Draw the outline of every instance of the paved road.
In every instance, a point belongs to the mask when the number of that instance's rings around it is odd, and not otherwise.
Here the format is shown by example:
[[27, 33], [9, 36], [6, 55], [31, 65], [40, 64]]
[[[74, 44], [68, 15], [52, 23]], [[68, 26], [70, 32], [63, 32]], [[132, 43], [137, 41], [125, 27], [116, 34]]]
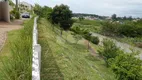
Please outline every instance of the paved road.
[[1, 50], [4, 45], [5, 41], [7, 37], [7, 32], [9, 31], [18, 29], [22, 27], [21, 24], [24, 22], [21, 20], [15, 20], [15, 21], [11, 23], [1, 22], [0, 23], [0, 52]]
[[139, 51], [140, 53], [140, 58], [142, 61], [142, 49], [137, 47], [132, 46], [126, 43], [123, 43], [111, 38], [95, 33], [92, 33], [92, 36], [98, 36], [100, 40], [100, 43], [98, 44], [102, 45], [103, 38], [104, 39], [108, 39], [113, 41], [116, 45], [118, 47], [124, 51], [129, 53], [133, 51], [130, 50], [133, 49], [135, 51]]

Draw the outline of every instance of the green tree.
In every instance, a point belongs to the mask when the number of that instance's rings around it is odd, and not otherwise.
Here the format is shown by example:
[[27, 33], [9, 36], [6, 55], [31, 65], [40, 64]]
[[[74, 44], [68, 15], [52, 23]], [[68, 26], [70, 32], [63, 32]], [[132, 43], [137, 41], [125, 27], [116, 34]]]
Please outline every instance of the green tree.
[[12, 0], [7, 0], [9, 1], [9, 5], [14, 7], [15, 5]]
[[49, 21], [51, 18], [52, 8], [48, 7], [49, 6], [46, 6], [42, 7], [40, 14], [40, 16], [48, 19]]
[[34, 13], [38, 15], [42, 15], [41, 14], [42, 7], [38, 4], [35, 4], [34, 9]]
[[72, 18], [71, 20], [72, 16], [72, 12], [67, 5], [62, 4], [58, 6], [57, 4], [53, 9], [52, 13], [51, 14], [52, 23], [55, 24], [59, 24], [59, 25], [61, 29], [61, 33], [62, 35], [62, 30], [67, 30], [72, 26], [73, 22]]
[[127, 18], [128, 17], [124, 16], [123, 19], [126, 20]]
[[85, 20], [84, 19], [83, 15], [82, 17], [79, 17], [79, 21]]
[[113, 14], [111, 18], [114, 20], [118, 19], [117, 18], [117, 15], [115, 14]]

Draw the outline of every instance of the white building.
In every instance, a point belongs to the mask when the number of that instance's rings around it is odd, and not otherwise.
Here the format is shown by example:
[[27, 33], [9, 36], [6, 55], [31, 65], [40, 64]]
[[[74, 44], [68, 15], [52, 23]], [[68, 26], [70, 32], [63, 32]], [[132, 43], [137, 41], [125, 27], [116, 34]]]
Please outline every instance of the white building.
[[21, 12], [30, 11], [32, 10], [32, 5], [26, 2], [20, 2], [19, 6], [20, 8], [20, 10]]

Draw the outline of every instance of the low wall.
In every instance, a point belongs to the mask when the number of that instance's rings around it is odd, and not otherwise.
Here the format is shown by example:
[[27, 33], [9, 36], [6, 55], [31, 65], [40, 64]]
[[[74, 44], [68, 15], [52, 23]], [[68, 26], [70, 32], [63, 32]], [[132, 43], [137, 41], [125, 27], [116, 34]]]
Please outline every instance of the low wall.
[[33, 34], [33, 53], [32, 66], [32, 80], [40, 80], [40, 70], [41, 56], [41, 46], [37, 43], [38, 41], [38, 36], [37, 25], [37, 21], [38, 17], [37, 16], [34, 20]]

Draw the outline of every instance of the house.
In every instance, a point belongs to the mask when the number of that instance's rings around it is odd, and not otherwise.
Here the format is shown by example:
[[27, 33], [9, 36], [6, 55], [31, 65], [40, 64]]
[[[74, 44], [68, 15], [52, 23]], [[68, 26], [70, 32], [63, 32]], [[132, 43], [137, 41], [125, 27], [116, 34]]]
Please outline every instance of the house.
[[3, 21], [10, 22], [10, 18], [9, 7], [9, 2], [6, 0], [0, 0], [0, 21]]
[[26, 2], [20, 2], [19, 9], [20, 7], [20, 11], [21, 13], [24, 12], [31, 11], [33, 9], [32, 5]]

